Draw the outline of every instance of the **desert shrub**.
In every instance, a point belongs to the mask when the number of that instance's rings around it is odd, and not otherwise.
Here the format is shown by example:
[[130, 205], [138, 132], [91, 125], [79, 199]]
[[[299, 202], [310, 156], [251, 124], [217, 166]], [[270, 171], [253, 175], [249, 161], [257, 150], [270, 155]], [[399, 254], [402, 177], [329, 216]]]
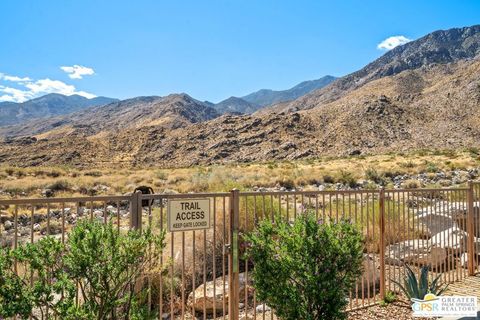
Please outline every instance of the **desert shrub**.
[[291, 179], [287, 179], [289, 178], [285, 179], [277, 180], [276, 184], [277, 184], [281, 187], [283, 187], [290, 190], [295, 188], [295, 182]]
[[407, 180], [402, 183], [402, 185], [403, 187], [409, 189], [416, 189], [421, 188], [421, 183], [417, 180]]
[[94, 170], [92, 171], [88, 171], [84, 173], [85, 176], [98, 177], [102, 176], [103, 175], [101, 171]]
[[378, 184], [382, 185], [385, 183], [384, 178], [375, 168], [371, 167], [370, 167], [365, 170], [365, 178], [374, 182]]
[[467, 150], [470, 154], [472, 156], [476, 156], [480, 155], [480, 151], [479, 148], [475, 147], [471, 147], [467, 148]]
[[252, 276], [258, 299], [265, 302], [275, 310], [276, 315], [282, 319], [290, 320], [299, 319], [311, 320], [328, 319], [346, 319], [345, 309], [349, 292], [361, 274], [363, 257], [362, 248], [362, 236], [355, 226], [345, 221], [330, 224], [320, 223], [316, 220], [314, 215], [306, 214], [296, 219], [293, 225], [278, 217], [276, 224], [264, 220], [255, 231], [246, 237], [249, 244], [247, 251], [247, 257], [252, 260], [255, 266]]
[[62, 180], [58, 180], [46, 187], [49, 189], [53, 191], [66, 191], [70, 189], [71, 187], [70, 183], [68, 181]]
[[[46, 237], [34, 243], [24, 245], [12, 251], [8, 250], [0, 251], [0, 317], [18, 316], [26, 320], [34, 309], [33, 319], [118, 319], [122, 318], [133, 319], [149, 319], [151, 316], [143, 306], [146, 289], [142, 289], [142, 277], [151, 273], [158, 273], [162, 271], [159, 266], [159, 257], [164, 246], [164, 232], [155, 237], [149, 229], [143, 232], [136, 231], [120, 232], [111, 223], [103, 224], [84, 220], [74, 227], [65, 244], [52, 237]], [[22, 273], [15, 273], [13, 258], [21, 265]], [[80, 305], [75, 304], [78, 283], [80, 290]], [[140, 284], [138, 290], [133, 289]]]
[[384, 307], [396, 301], [397, 299], [397, 297], [395, 293], [391, 291], [387, 291], [384, 298], [380, 302], [380, 306]]
[[357, 186], [357, 182], [352, 173], [348, 171], [342, 170], [341, 170], [339, 175], [338, 182], [342, 183], [352, 188], [356, 187]]
[[399, 163], [399, 166], [403, 168], [412, 168], [416, 167], [416, 165], [413, 161], [409, 160], [409, 161]]
[[323, 182], [326, 183], [335, 183], [335, 179], [332, 176], [328, 175], [324, 175], [323, 178]]
[[439, 170], [438, 166], [434, 163], [430, 162], [427, 161], [425, 165], [425, 168], [426, 172], [431, 173], [435, 173], [439, 171]]

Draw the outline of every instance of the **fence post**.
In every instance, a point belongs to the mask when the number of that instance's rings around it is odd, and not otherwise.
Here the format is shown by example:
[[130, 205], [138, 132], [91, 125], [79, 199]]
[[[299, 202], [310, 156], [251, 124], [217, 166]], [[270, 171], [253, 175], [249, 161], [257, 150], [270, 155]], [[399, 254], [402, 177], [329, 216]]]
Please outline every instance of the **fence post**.
[[228, 257], [229, 282], [228, 286], [229, 290], [228, 299], [229, 319], [239, 319], [239, 241], [238, 237], [239, 227], [239, 190], [233, 189], [230, 196], [230, 210], [229, 229], [230, 251]]
[[142, 202], [140, 198], [141, 198], [142, 191], [138, 191], [134, 193], [133, 192], [132, 197], [130, 203], [130, 225], [131, 229], [134, 229], [141, 230], [142, 226]]
[[468, 207], [467, 210], [467, 240], [468, 264], [467, 262], [468, 268], [468, 274], [472, 277], [475, 273], [475, 251], [474, 240], [475, 236], [474, 231], [475, 233], [474, 222], [474, 194], [473, 185], [472, 181], [468, 181], [467, 202]]
[[385, 299], [385, 288], [386, 284], [385, 267], [385, 189], [382, 187], [379, 192], [379, 212], [380, 214], [379, 218], [380, 230], [380, 246], [379, 250], [380, 260], [380, 295], [381, 299]]

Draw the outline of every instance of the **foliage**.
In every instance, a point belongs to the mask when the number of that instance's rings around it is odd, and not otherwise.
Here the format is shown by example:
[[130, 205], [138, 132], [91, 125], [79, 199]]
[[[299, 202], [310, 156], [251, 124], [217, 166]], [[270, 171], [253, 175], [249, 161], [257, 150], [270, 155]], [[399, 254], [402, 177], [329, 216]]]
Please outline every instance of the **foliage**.
[[352, 173], [348, 171], [342, 170], [340, 170], [338, 181], [339, 182], [350, 187], [351, 188], [353, 188], [357, 186], [357, 182]]
[[328, 224], [316, 221], [314, 215], [306, 214], [297, 218], [292, 225], [278, 216], [275, 224], [267, 220], [262, 221], [257, 230], [245, 237], [249, 243], [247, 250], [247, 257], [251, 259], [255, 266], [252, 276], [258, 299], [270, 305], [281, 319], [303, 319], [307, 320], [328, 319], [345, 319], [344, 309], [347, 304], [348, 293], [361, 273], [363, 256], [362, 251], [362, 238], [355, 226], [345, 221]]
[[378, 184], [383, 185], [385, 184], [385, 180], [383, 176], [373, 167], [370, 167], [365, 170], [365, 175], [366, 179], [370, 180]]
[[[143, 232], [136, 231], [120, 232], [115, 225], [83, 221], [72, 229], [66, 244], [52, 237], [46, 237], [34, 243], [24, 245], [14, 250], [6, 249], [0, 250], [0, 317], [11, 317], [16, 315], [24, 320], [32, 314], [33, 319], [137, 319], [149, 319], [151, 315], [146, 308], [141, 307], [146, 291], [142, 286], [142, 277], [147, 276], [146, 272], [160, 273], [159, 256], [164, 246], [164, 233], [155, 237], [149, 229]], [[77, 283], [80, 289], [80, 305], [76, 305]]]
[[407, 274], [404, 280], [404, 285], [395, 280], [391, 280], [394, 282], [399, 285], [399, 286], [409, 299], [423, 299], [427, 293], [431, 293], [437, 296], [441, 295], [446, 289], [447, 289], [448, 285], [442, 286], [439, 282], [441, 275], [439, 275], [430, 282], [428, 278], [428, 266], [422, 266], [420, 273], [420, 277], [418, 280], [416, 275], [411, 268], [407, 265], [405, 265]]
[[380, 303], [380, 305], [384, 307], [385, 306], [394, 302], [397, 300], [397, 297], [395, 293], [391, 291], [387, 291], [384, 298]]

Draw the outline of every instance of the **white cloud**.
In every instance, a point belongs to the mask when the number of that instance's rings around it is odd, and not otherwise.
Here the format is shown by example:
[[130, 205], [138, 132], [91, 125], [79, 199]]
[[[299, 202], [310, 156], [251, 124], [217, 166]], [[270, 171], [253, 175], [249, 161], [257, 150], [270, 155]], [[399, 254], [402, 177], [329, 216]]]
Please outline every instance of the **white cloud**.
[[17, 76], [13, 76], [7, 75], [3, 73], [0, 73], [0, 80], [15, 82], [23, 82], [30, 81], [32, 80], [28, 77], [26, 77], [22, 78]]
[[381, 50], [390, 50], [400, 45], [406, 44], [407, 43], [411, 41], [411, 39], [401, 35], [397, 36], [393, 36], [386, 39], [377, 45], [377, 48]]
[[3, 75], [3, 79], [7, 81], [16, 82], [23, 82], [30, 81], [32, 80], [28, 77], [25, 77], [21, 78], [17, 76], [15, 76]]
[[83, 91], [77, 91], [75, 87], [58, 80], [52, 80], [48, 78], [34, 81], [27, 77], [23, 78], [13, 76], [7, 76], [1, 73], [0, 74], [0, 80], [7, 81], [14, 81], [18, 88], [0, 85], [0, 101], [23, 102], [50, 93], [57, 93], [69, 96], [76, 94], [90, 99], [96, 97], [96, 95]]
[[95, 73], [93, 69], [88, 67], [78, 65], [74, 65], [72, 66], [65, 66], [59, 67], [65, 72], [66, 72], [71, 79], [82, 79], [84, 75], [92, 75]]

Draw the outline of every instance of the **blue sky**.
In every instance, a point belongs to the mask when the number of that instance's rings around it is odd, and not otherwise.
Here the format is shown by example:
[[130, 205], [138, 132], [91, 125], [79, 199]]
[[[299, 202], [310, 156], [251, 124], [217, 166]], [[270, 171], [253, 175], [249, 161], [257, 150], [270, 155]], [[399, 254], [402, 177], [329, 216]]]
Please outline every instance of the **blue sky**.
[[79, 93], [86, 96], [101, 95], [120, 98], [126, 98], [141, 95], [164, 95], [175, 92], [185, 92], [198, 99], [216, 102], [233, 95], [241, 96], [262, 88], [285, 89], [305, 80], [315, 79], [327, 74], [339, 76], [355, 71], [386, 52], [377, 48], [379, 43], [392, 36], [402, 36], [414, 40], [434, 30], [480, 24], [480, 1], [315, 1], [211, 0], [181, 1], [137, 0], [133, 1], [53, 0], [36, 1], [18, 0], [0, 0], [0, 100], [20, 100], [34, 97], [48, 92]]

